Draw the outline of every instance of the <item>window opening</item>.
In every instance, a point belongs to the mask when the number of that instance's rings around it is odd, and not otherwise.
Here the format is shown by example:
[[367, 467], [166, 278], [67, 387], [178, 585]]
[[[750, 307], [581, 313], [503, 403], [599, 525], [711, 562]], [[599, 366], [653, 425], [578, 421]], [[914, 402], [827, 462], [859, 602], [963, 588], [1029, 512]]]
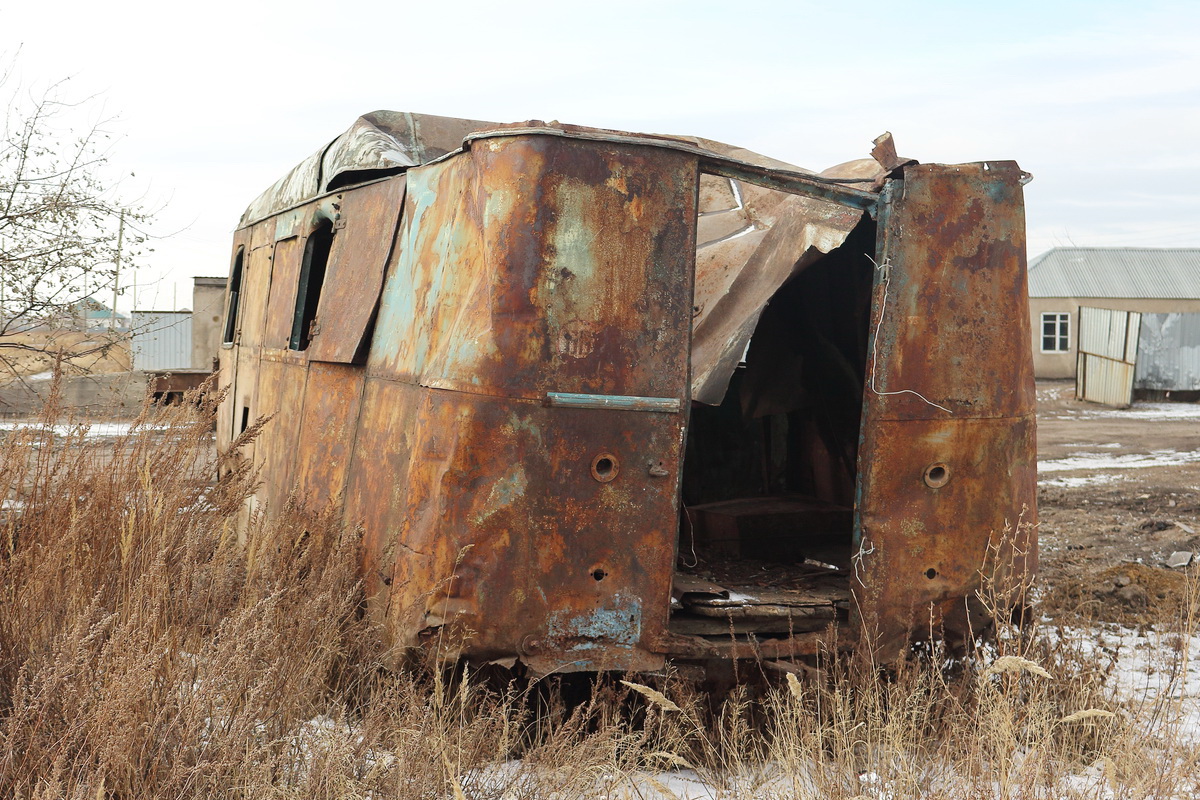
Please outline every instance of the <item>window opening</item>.
[[307, 350], [314, 333], [313, 329], [329, 259], [334, 232], [332, 222], [324, 219], [307, 238], [298, 284], [292, 330], [289, 342], [289, 350]]
[[1042, 336], [1041, 351], [1045, 353], [1060, 352], [1069, 352], [1069, 323], [1070, 317], [1069, 313], [1053, 312], [1046, 312], [1041, 314]]
[[232, 344], [236, 335], [238, 322], [244, 257], [244, 247], [239, 247], [235, 260], [230, 282], [229, 300], [226, 316], [226, 324], [223, 339], [224, 344]]

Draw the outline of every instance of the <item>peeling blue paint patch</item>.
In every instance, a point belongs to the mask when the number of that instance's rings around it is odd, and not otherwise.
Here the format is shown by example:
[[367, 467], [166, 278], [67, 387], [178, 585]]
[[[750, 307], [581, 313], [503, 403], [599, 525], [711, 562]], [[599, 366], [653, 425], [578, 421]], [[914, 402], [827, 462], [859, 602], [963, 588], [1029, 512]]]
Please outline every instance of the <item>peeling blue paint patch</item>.
[[618, 594], [613, 596], [607, 606], [580, 614], [569, 611], [554, 611], [547, 615], [547, 637], [549, 641], [565, 650], [586, 650], [604, 646], [621, 645], [632, 646], [641, 639], [641, 600], [635, 597], [627, 598]]
[[476, 524], [481, 524], [499, 510], [509, 506], [523, 498], [528, 485], [528, 481], [522, 465], [517, 464], [510, 471], [496, 482], [489, 493], [484, 507], [475, 517]]

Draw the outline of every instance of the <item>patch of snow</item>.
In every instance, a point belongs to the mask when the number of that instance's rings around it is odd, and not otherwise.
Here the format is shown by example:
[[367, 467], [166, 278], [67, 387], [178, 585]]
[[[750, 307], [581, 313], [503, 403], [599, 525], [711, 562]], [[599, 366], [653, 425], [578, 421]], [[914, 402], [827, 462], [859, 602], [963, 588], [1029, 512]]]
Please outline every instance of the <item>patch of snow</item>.
[[1086, 476], [1051, 478], [1037, 481], [1040, 486], [1063, 488], [1081, 488], [1081, 487], [1102, 485], [1116, 482], [1122, 479], [1122, 476], [1110, 474], [1099, 474]]
[[83, 428], [85, 438], [112, 438], [127, 435], [133, 430], [144, 431], [156, 431], [169, 429], [169, 425], [136, 425], [130, 422], [108, 422], [46, 425], [35, 421], [0, 421], [0, 431], [31, 430], [44, 430], [48, 428], [55, 436], [66, 437]]
[[1146, 725], [1148, 734], [1160, 727], [1155, 720], [1172, 722], [1177, 733], [1185, 741], [1200, 744], [1200, 633], [1182, 634], [1171, 632], [1139, 631], [1117, 625], [1090, 631], [1065, 629], [1066, 635], [1077, 637], [1085, 649], [1114, 660], [1113, 671], [1110, 679], [1119, 696], [1127, 701], [1134, 719]]
[[1154, 403], [1138, 403], [1127, 409], [1101, 408], [1081, 410], [1077, 416], [1087, 418], [1134, 419], [1141, 420], [1154, 420], [1163, 421], [1167, 420], [1200, 419], [1200, 403], [1186, 403], [1156, 402]]
[[1180, 452], [1168, 449], [1152, 451], [1148, 454], [1081, 453], [1075, 456], [1038, 462], [1038, 472], [1106, 469], [1136, 469], [1169, 466], [1200, 462], [1200, 451], [1192, 451]]

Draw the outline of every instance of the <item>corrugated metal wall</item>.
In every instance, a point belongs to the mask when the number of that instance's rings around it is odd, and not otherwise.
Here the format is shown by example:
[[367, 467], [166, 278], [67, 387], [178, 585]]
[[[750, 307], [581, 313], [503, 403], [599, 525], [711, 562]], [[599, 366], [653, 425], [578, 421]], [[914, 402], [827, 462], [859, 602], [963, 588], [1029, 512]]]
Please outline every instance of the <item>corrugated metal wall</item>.
[[1135, 367], [1138, 355], [1138, 345], [1142, 314], [1137, 312], [1081, 307], [1078, 326], [1079, 336], [1076, 393], [1076, 398], [1125, 408], [1131, 404]]
[[138, 370], [174, 370], [191, 368], [192, 338], [192, 312], [134, 311], [132, 319], [133, 333], [133, 369]]
[[1200, 313], [1143, 313], [1141, 334], [1138, 348], [1134, 387], [1140, 389], [1183, 391], [1200, 390]]

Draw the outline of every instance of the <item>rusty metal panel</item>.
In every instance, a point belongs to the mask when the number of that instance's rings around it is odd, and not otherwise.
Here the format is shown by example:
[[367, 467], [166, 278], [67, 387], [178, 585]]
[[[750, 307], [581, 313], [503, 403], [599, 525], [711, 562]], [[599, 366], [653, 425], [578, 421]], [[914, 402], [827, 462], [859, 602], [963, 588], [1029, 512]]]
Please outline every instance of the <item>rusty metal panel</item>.
[[262, 344], [268, 297], [271, 285], [274, 244], [274, 227], [269, 221], [253, 227], [250, 232], [251, 240], [245, 263], [243, 279], [244, 296], [237, 343], [245, 348], [256, 348]]
[[319, 512], [332, 503], [340, 504], [345, 486], [357, 424], [362, 390], [365, 377], [362, 369], [336, 364], [310, 362], [302, 405], [302, 419], [299, 405], [290, 413], [300, 421], [294, 454], [295, 466], [295, 483], [301, 492], [301, 501], [314, 512]]
[[[764, 307], [790, 279], [836, 249], [823, 266], [835, 270], [857, 257], [865, 272], [854, 285], [857, 391], [866, 383], [858, 462], [853, 591], [888, 647], [897, 647], [934, 615], [954, 637], [966, 632], [968, 606], [995, 535], [1008, 523], [1036, 522], [1033, 411], [1020, 172], [1014, 163], [915, 167], [883, 147], [883, 164], [849, 163], [820, 176], [718, 144], [533, 123], [469, 135], [461, 152], [442, 146], [474, 123], [443, 120], [422, 133], [417, 117], [374, 115], [329, 148], [320, 169], [307, 162], [246, 213], [268, 215], [251, 236], [258, 324], [228, 359], [239, 359], [229, 435], [241, 410], [276, 415], [254, 454], [267, 482], [260, 496], [277, 507], [294, 487], [313, 511], [344, 494], [344, 520], [364, 528], [363, 574], [372, 612], [386, 619], [397, 645], [435, 644], [444, 659], [521, 660], [535, 673], [581, 669], [656, 670], [667, 658], [766, 658], [816, 652], [819, 631], [766, 640], [698, 636], [668, 626], [675, 569], [684, 446], [691, 401], [719, 403]], [[319, 220], [331, 220], [335, 231], [314, 338], [308, 352], [287, 351], [304, 237]], [[881, 214], [869, 345], [864, 247], [877, 228], [861, 212]], [[1021, 528], [1016, 573], [1034, 567], [1036, 542]], [[892, 169], [905, 171], [881, 196], [843, 183], [876, 187]], [[379, 306], [365, 365], [355, 365], [377, 299]]]
[[[690, 282], [696, 175], [694, 158], [669, 151], [541, 137], [505, 137], [478, 142], [463, 156], [410, 171], [399, 258], [386, 283], [368, 365], [374, 373], [412, 377], [427, 387], [545, 400], [547, 392], [686, 398], [688, 331], [673, 324], [680, 318], [690, 319], [690, 295], [678, 287]], [[661, 327], [646, 329], [645, 319], [663, 320]]]
[[351, 363], [363, 344], [368, 325], [375, 312], [387, 262], [391, 252], [402, 210], [405, 191], [405, 176], [398, 177], [344, 193], [340, 203], [339, 217], [317, 315], [318, 331], [308, 349], [309, 358], [314, 361]]
[[263, 341], [263, 347], [273, 349], [286, 349], [289, 343], [296, 300], [297, 289], [305, 239], [294, 235], [274, 243], [273, 268]]
[[[347, 519], [388, 532], [369, 534], [368, 561], [385, 586], [397, 641], [412, 644], [420, 632], [449, 626], [473, 632], [462, 652], [476, 659], [519, 655], [535, 669], [646, 669], [662, 665], [663, 655], [653, 650], [664, 637], [676, 543], [678, 476], [685, 418], [696, 180], [696, 161], [684, 153], [526, 136], [477, 142], [467, 154], [409, 172], [405, 218], [385, 288], [368, 364], [370, 374], [347, 499]], [[566, 395], [616, 398], [604, 409], [578, 408], [552, 402]], [[402, 491], [372, 453], [377, 446], [404, 476]], [[406, 420], [378, 407], [386, 394], [412, 413]], [[629, 409], [628, 397], [653, 407], [652, 413]], [[416, 401], [397, 382], [421, 385]]]
[[423, 617], [424, 610], [417, 601], [436, 578], [423, 580], [412, 586], [394, 582], [395, 562], [402, 557], [417, 562], [413, 568], [429, 576], [434, 575], [428, 554], [416, 552], [404, 545], [411, 492], [409, 474], [419, 404], [425, 391], [414, 384], [379, 378], [366, 378], [346, 489], [345, 519], [363, 525], [363, 577], [368, 596], [372, 598], [368, 610], [393, 628], [393, 640], [403, 645], [414, 645], [422, 621], [411, 622], [397, 612], [389, 613], [391, 606], [408, 611], [408, 616]]
[[[420, 631], [449, 626], [472, 633], [460, 652], [482, 660], [516, 655], [537, 672], [558, 669], [653, 669], [662, 665], [662, 654], [654, 652], [665, 631], [675, 554], [676, 474], [652, 474], [653, 465], [679, 463], [681, 420], [675, 415], [548, 408], [535, 403], [465, 393], [424, 391], [416, 415], [403, 505], [396, 510], [391, 602], [402, 641], [413, 642]], [[380, 490], [390, 492], [390, 481], [384, 480]], [[604, 458], [613, 466], [597, 470]]]
[[[274, 226], [267, 221], [244, 232], [250, 240], [244, 264], [240, 320], [231, 359], [236, 361], [235, 373], [231, 378], [230, 405], [231, 414], [225, 421], [230, 435], [235, 438], [258, 418], [256, 396], [259, 377], [258, 372], [263, 330], [270, 284], [274, 238]], [[257, 444], [251, 444], [242, 451], [244, 457], [254, 460]]]
[[265, 476], [269, 476], [265, 483], [262, 498], [274, 509], [280, 509], [295, 485], [297, 448], [300, 432], [301, 414], [307, 377], [307, 365], [290, 353], [290, 362], [276, 358], [265, 358], [259, 363], [256, 414], [272, 417], [256, 446], [255, 457]]
[[1022, 183], [1025, 176], [1013, 162], [951, 166], [929, 165], [906, 168], [903, 181], [890, 181], [882, 202], [868, 374], [862, 421], [856, 511], [856, 600], [884, 650], [893, 658], [911, 633], [943, 623], [950, 638], [966, 637], [966, 610], [979, 584], [987, 547], [1012, 526], [1016, 537], [1015, 573], [1004, 573], [1010, 581], [1036, 565], [1035, 512], [1036, 487], [1035, 410], [1028, 323]]
[[423, 169], [408, 171], [404, 214], [381, 297], [378, 317], [367, 365], [370, 373], [417, 383], [422, 379], [430, 353], [441, 347], [448, 330], [454, 330], [459, 340], [481, 347], [491, 339], [493, 320], [490, 312], [491, 284], [496, 278], [484, 271], [481, 214], [474, 199], [474, 163], [469, 157], [458, 157]]

